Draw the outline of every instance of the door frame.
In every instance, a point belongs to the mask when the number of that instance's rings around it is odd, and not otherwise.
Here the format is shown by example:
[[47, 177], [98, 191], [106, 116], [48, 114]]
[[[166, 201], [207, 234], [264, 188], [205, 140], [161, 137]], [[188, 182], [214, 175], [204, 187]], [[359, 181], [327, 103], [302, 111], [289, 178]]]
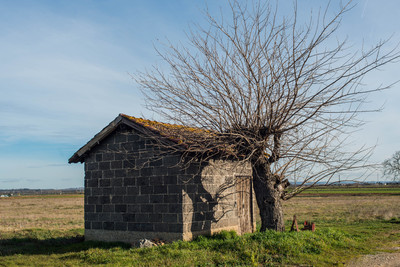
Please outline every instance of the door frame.
[[[239, 216], [240, 208], [241, 203], [238, 203], [238, 193], [239, 195], [238, 188], [238, 184], [244, 180], [249, 180], [249, 190], [248, 194], [250, 199], [249, 200], [249, 215], [251, 227], [251, 232], [255, 232], [255, 227], [254, 210], [253, 185], [252, 176], [250, 175], [235, 175], [235, 184], [236, 198], [238, 217], [238, 227], [241, 232], [241, 219], [240, 221], [241, 216]], [[242, 194], [242, 196], [248, 195], [246, 194]], [[244, 233], [239, 233], [242, 234]]]

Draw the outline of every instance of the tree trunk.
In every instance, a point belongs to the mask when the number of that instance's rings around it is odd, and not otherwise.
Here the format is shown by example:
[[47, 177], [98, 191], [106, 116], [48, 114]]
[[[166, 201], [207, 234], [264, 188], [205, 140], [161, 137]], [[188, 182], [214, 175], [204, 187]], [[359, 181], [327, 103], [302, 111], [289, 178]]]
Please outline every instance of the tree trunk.
[[273, 174], [272, 174], [268, 165], [257, 164], [252, 166], [253, 172], [253, 182], [254, 190], [261, 217], [261, 231], [265, 231], [267, 229], [272, 229], [278, 231], [285, 231], [283, 215], [283, 211], [281, 203], [281, 196], [283, 191], [280, 185], [280, 180]]

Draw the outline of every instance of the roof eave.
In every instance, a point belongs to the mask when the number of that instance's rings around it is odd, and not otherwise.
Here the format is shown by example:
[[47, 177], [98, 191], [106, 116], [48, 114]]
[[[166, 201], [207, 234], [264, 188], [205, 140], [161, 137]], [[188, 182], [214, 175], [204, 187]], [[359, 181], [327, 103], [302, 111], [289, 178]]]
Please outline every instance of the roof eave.
[[123, 114], [119, 114], [119, 116], [115, 119], [113, 121], [97, 134], [86, 144], [77, 151], [73, 155], [68, 161], [70, 163], [79, 163], [77, 162], [83, 163], [84, 161], [85, 155], [109, 135], [121, 124], [126, 125], [148, 136], [154, 135], [158, 137], [164, 138], [164, 142], [171, 142], [171, 145], [177, 145], [183, 149], [185, 149], [185, 144], [179, 144], [178, 140], [174, 140], [163, 135], [155, 129], [147, 128], [143, 125], [133, 121], [128, 118]]
[[73, 155], [68, 161], [68, 163], [79, 163], [77, 162], [83, 163], [84, 161], [84, 155], [89, 151], [95, 146], [98, 144], [118, 127], [123, 120], [124, 118], [120, 115], [115, 119], [108, 125], [104, 128], [97, 134], [86, 144], [82, 147], [76, 152]]

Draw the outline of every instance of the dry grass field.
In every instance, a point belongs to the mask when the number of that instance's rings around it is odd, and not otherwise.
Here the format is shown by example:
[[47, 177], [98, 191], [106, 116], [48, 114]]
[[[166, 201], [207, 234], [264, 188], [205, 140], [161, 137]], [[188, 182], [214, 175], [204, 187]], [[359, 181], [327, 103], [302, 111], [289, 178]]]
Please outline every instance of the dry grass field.
[[340, 266], [363, 254], [374, 254], [378, 252], [390, 252], [390, 248], [400, 247], [400, 187], [398, 191], [387, 194], [347, 194], [302, 195], [284, 203], [286, 225], [289, 229], [294, 213], [300, 225], [304, 220], [316, 222], [317, 229], [315, 233], [308, 231], [279, 233], [272, 231], [250, 234], [239, 237], [229, 232], [213, 237], [203, 237], [191, 242], [176, 242], [164, 246], [147, 249], [138, 249], [122, 244], [109, 244], [98, 242], [83, 242], [83, 195], [52, 195], [0, 198], [0, 266], [90, 266], [94, 265], [121, 266], [204, 266], [208, 265], [297, 266]]
[[331, 195], [333, 196], [315, 197], [299, 197], [288, 200], [284, 203], [285, 219], [289, 220], [295, 215], [301, 220], [325, 222], [340, 222], [347, 223], [356, 222], [362, 220], [369, 220], [380, 219], [387, 220], [400, 217], [400, 195], [363, 195], [359, 196], [349, 195]]
[[20, 197], [0, 198], [0, 232], [7, 232], [33, 228], [40, 228], [52, 230], [66, 230], [78, 228], [83, 228], [84, 223], [83, 212], [83, 195], [45, 195], [43, 196], [32, 196]]
[[[363, 195], [359, 196], [349, 195], [320, 196], [305, 196], [294, 198], [284, 203], [285, 219], [290, 221], [294, 214], [300, 221], [304, 220], [322, 222], [343, 222], [347, 223], [356, 222], [360, 220], [382, 219], [387, 220], [400, 217], [400, 195]], [[40, 228], [52, 230], [66, 230], [79, 228], [83, 228], [84, 221], [83, 214], [83, 195], [46, 195], [44, 196], [32, 196], [20, 197], [0, 198], [0, 232], [6, 232], [32, 228]]]

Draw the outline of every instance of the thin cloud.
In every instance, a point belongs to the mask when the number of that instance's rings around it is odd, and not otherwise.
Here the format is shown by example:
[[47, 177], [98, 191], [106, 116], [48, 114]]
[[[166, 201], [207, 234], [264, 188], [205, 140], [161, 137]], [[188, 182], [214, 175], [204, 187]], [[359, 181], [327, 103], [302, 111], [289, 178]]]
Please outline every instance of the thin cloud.
[[27, 168], [43, 168], [58, 167], [64, 167], [68, 165], [69, 164], [64, 163], [66, 164], [53, 164], [39, 165], [27, 166]]

